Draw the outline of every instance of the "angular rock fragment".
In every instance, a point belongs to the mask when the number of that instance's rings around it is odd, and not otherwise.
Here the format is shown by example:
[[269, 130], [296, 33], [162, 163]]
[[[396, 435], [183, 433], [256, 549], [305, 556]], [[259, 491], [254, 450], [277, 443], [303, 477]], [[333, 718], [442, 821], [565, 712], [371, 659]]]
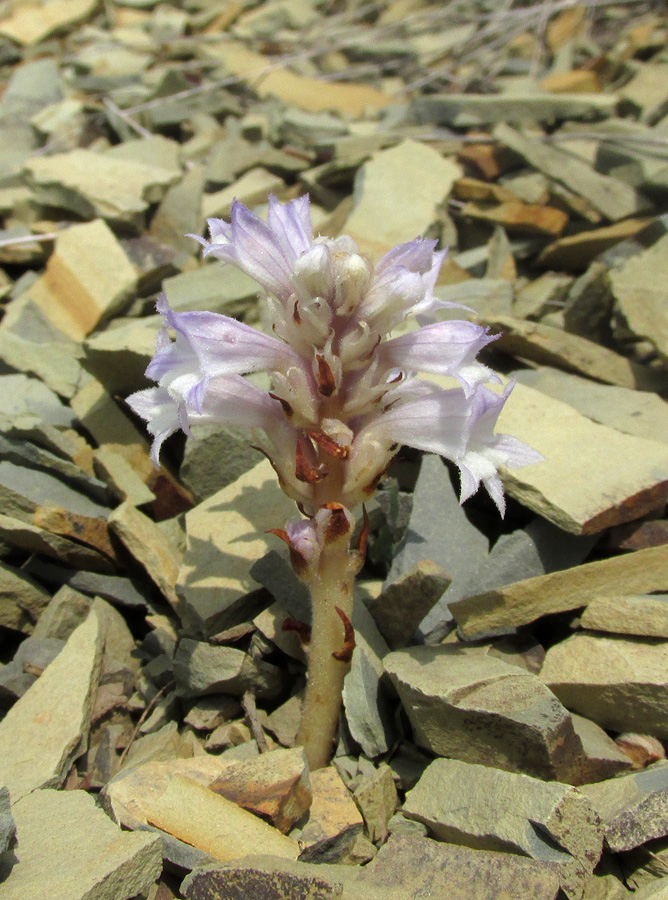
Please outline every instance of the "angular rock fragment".
[[73, 900], [128, 900], [149, 889], [160, 875], [162, 864], [159, 839], [154, 835], [122, 832], [96, 805], [93, 797], [83, 791], [36, 790], [12, 805], [19, 838], [18, 861], [2, 884], [3, 900], [24, 900], [28, 897], [56, 896]]
[[534, 621], [542, 616], [586, 606], [595, 596], [607, 593], [639, 593], [666, 590], [668, 586], [668, 546], [662, 545], [641, 550], [625, 555], [583, 564], [542, 576], [531, 578], [460, 600], [452, 605], [452, 612], [464, 636], [470, 638], [489, 631], [500, 631]]
[[278, 749], [260, 755], [251, 761], [228, 765], [217, 778], [209, 784], [210, 789], [244, 808], [269, 821], [283, 833], [288, 832], [308, 811], [312, 800], [312, 796], [308, 769], [302, 748], [291, 750]]
[[582, 743], [585, 757], [573, 782], [579, 786], [601, 781], [611, 778], [631, 767], [631, 759], [603, 729], [591, 720], [572, 713], [571, 718], [575, 731]]
[[405, 814], [425, 823], [436, 838], [449, 843], [460, 843], [475, 849], [498, 850], [552, 863], [567, 897], [579, 900], [583, 893], [586, 879], [598, 862], [601, 854], [603, 835], [595, 808], [588, 798], [576, 788], [555, 782], [545, 782], [526, 776], [450, 759], [436, 759], [428, 766], [417, 785], [408, 793], [403, 809]]
[[456, 162], [443, 158], [436, 150], [411, 140], [405, 140], [394, 148], [380, 151], [362, 166], [357, 177], [352, 210], [342, 230], [354, 238], [362, 251], [377, 259], [395, 245], [414, 239], [415, 235], [426, 233], [438, 218], [437, 206], [446, 200], [462, 170]]
[[30, 46], [41, 42], [52, 36], [67, 30], [90, 17], [98, 6], [96, 0], [56, 0], [52, 2], [39, 4], [38, 12], [32, 7], [19, 7], [7, 18], [0, 22], [0, 34], [22, 45]]
[[409, 644], [416, 629], [451, 583], [451, 579], [447, 572], [440, 566], [428, 559], [424, 559], [395, 581], [390, 584], [377, 596], [372, 598], [367, 605], [381, 633], [392, 649], [398, 649]]
[[634, 189], [617, 179], [598, 173], [583, 160], [565, 150], [545, 143], [521, 133], [507, 124], [499, 124], [494, 130], [495, 137], [537, 169], [585, 198], [606, 217], [612, 221], [616, 221], [645, 210], [648, 204]]
[[528, 773], [541, 778], [569, 781], [582, 761], [583, 751], [568, 713], [554, 695], [542, 688], [540, 680], [533, 674], [473, 648], [463, 648], [457, 645], [442, 645], [435, 647], [414, 647], [392, 653], [385, 657], [384, 664], [400, 697], [413, 729], [415, 742], [429, 752], [475, 763], [493, 765], [507, 771]]
[[580, 619], [581, 626], [587, 629], [645, 637], [668, 638], [668, 594], [596, 597], [589, 602]]
[[463, 94], [437, 94], [418, 97], [411, 104], [418, 122], [461, 127], [470, 127], [500, 123], [510, 123], [521, 125], [543, 122], [547, 124], [562, 118], [591, 119], [609, 116], [614, 113], [617, 103], [615, 96], [600, 94], [550, 94], [538, 91], [513, 93], [503, 95]]
[[42, 611], [49, 603], [50, 596], [40, 585], [25, 574], [21, 570], [0, 562], [0, 626], [28, 633], [32, 631], [35, 623]]
[[581, 633], [555, 645], [548, 651], [539, 677], [559, 698], [563, 704], [607, 729], [653, 734], [661, 738], [668, 738], [668, 679], [665, 674], [668, 663], [668, 642], [664, 640]]
[[283, 683], [283, 677], [279, 668], [262, 660], [254, 660], [244, 651], [231, 647], [213, 645], [205, 642], [182, 638], [174, 658], [174, 675], [179, 693], [186, 698], [216, 693], [229, 693], [240, 696], [247, 690], [252, 690], [258, 697], [272, 697], [280, 693]]
[[371, 842], [384, 841], [388, 834], [388, 824], [398, 804], [397, 792], [391, 770], [387, 764], [383, 763], [371, 774], [365, 778], [358, 784], [353, 793], [353, 798], [364, 818], [366, 832]]
[[612, 525], [635, 519], [660, 506], [668, 495], [668, 454], [665, 445], [623, 433], [592, 422], [568, 406], [519, 384], [499, 417], [498, 430], [517, 436], [545, 455], [545, 461], [518, 470], [506, 471], [505, 487], [513, 497], [565, 530], [575, 534], [595, 534]]
[[267, 601], [253, 595], [259, 585], [249, 574], [250, 566], [276, 544], [276, 538], [266, 533], [271, 528], [282, 527], [285, 521], [294, 514], [294, 504], [280, 491], [273, 468], [264, 460], [231, 484], [203, 502], [186, 515], [187, 547], [178, 579], [179, 590], [183, 598], [179, 608], [179, 613], [186, 627], [198, 633], [213, 634], [228, 626], [251, 618]]
[[293, 832], [292, 836], [298, 838], [305, 846], [309, 847], [339, 840], [352, 838], [361, 833], [363, 826], [363, 819], [351, 795], [334, 766], [329, 766], [310, 773], [311, 787], [313, 797], [307, 820], [302, 828]]
[[16, 842], [16, 825], [11, 810], [9, 789], [3, 785], [0, 788], [0, 857], [8, 850], [12, 849]]
[[99, 678], [104, 638], [97, 615], [93, 611], [83, 624], [74, 631], [65, 647], [35, 683], [11, 709], [0, 724], [0, 781], [9, 787], [13, 802], [36, 789], [61, 784], [72, 762], [86, 748], [91, 714]]
[[668, 764], [664, 761], [655, 764], [641, 772], [629, 774], [583, 787], [582, 791], [587, 796], [601, 818], [607, 847], [612, 852], [628, 851], [651, 840], [668, 836]]
[[29, 295], [53, 325], [74, 340], [81, 340], [105, 320], [116, 314], [131, 301], [131, 294], [137, 282], [137, 272], [112, 232], [101, 218], [90, 222], [71, 226], [58, 234], [43, 276], [29, 290]]

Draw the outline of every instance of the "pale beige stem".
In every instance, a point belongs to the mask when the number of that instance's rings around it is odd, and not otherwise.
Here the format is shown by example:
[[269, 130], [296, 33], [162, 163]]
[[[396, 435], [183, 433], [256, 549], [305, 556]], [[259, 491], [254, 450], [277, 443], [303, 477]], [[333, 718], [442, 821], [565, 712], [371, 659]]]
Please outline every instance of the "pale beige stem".
[[[323, 547], [318, 573], [309, 584], [312, 598], [312, 635], [309, 647], [308, 678], [297, 743], [304, 747], [310, 770], [326, 767], [331, 758], [338, 728], [344, 678], [350, 666], [349, 655], [345, 653], [345, 633], [344, 622], [336, 610], [338, 606], [349, 622], [352, 617], [354, 572], [345, 542], [337, 541]], [[338, 659], [334, 653], [343, 653], [345, 659]]]

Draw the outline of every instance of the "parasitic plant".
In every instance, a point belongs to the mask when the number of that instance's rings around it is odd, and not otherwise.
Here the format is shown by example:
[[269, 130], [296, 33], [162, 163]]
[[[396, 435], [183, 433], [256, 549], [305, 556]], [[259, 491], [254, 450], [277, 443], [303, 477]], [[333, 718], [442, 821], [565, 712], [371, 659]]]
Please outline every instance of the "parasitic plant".
[[[209, 219], [210, 240], [197, 237], [205, 252], [239, 268], [256, 280], [266, 294], [271, 336], [219, 313], [172, 311], [163, 295], [156, 306], [166, 322], [146, 373], [158, 386], [130, 395], [128, 405], [146, 421], [153, 438], [152, 457], [157, 465], [161, 444], [172, 432], [200, 423], [221, 423], [245, 427], [273, 465], [284, 492], [295, 501], [302, 515], [274, 532], [288, 544], [293, 569], [311, 590], [312, 623], [308, 652], [308, 679], [298, 737], [312, 769], [328, 765], [336, 736], [343, 683], [354, 647], [352, 619], [353, 583], [364, 559], [365, 527], [358, 547], [352, 549], [353, 509], [369, 498], [401, 444], [440, 455], [455, 463], [460, 472], [462, 503], [483, 483], [502, 515], [505, 507], [499, 466], [520, 467], [542, 459], [541, 455], [511, 436], [493, 433], [511, 386], [498, 395], [485, 385], [500, 379], [475, 357], [493, 338], [483, 327], [463, 320], [433, 321], [432, 312], [454, 304], [437, 299], [432, 292], [446, 251], [436, 251], [436, 241], [419, 238], [393, 248], [374, 267], [349, 237], [314, 238], [307, 195], [283, 205], [270, 196], [267, 223], [238, 201], [232, 207], [231, 222]], [[259, 370], [269, 373], [271, 390], [262, 390], [242, 376]], [[446, 390], [416, 374], [451, 375], [456, 386]], [[418, 328], [392, 338], [390, 334], [411, 315]]]

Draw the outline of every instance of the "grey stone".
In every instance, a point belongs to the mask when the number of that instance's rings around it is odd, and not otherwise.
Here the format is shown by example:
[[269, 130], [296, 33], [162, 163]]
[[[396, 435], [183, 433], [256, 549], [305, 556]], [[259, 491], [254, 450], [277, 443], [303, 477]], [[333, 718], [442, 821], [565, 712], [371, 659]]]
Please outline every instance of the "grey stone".
[[126, 395], [132, 391], [149, 386], [150, 382], [144, 376], [145, 369], [154, 355], [157, 335], [163, 326], [163, 320], [160, 315], [142, 317], [141, 319], [116, 319], [113, 326], [90, 337], [84, 343], [84, 359], [83, 364], [88, 371], [103, 384], [110, 393]]
[[547, 366], [541, 366], [535, 369], [524, 369], [515, 373], [519, 382], [567, 403], [592, 420], [626, 433], [664, 443], [668, 442], [668, 405], [659, 395], [649, 391], [642, 391], [611, 385], [600, 384], [588, 379]]
[[9, 789], [3, 785], [0, 788], [0, 856], [7, 851], [12, 849], [16, 843], [16, 825], [11, 810]]
[[194, 426], [193, 437], [187, 439], [179, 476], [182, 482], [198, 502], [202, 501], [233, 482], [263, 459], [262, 454], [248, 445], [248, 431], [228, 426]]
[[377, 670], [362, 647], [355, 647], [351, 663], [351, 667], [344, 680], [343, 699], [347, 724], [353, 737], [368, 757], [376, 757], [388, 751], [393, 744], [393, 732], [388, 700]]
[[19, 569], [0, 561], [0, 625], [4, 627], [27, 633], [31, 632], [40, 614], [49, 602], [49, 594], [35, 581]]
[[258, 293], [258, 284], [247, 275], [234, 267], [217, 264], [205, 263], [200, 268], [179, 274], [165, 280], [163, 287], [170, 305], [178, 312], [197, 310], [207, 310], [233, 316], [241, 314], [256, 300]]
[[629, 769], [631, 765], [629, 757], [603, 729], [594, 722], [571, 712], [571, 718], [575, 731], [582, 743], [585, 757], [573, 783], [580, 785], [585, 785], [611, 778]]
[[0, 375], [0, 412], [9, 418], [14, 418], [23, 415], [32, 415], [49, 424], [62, 427], [70, 427], [74, 424], [75, 416], [71, 409], [63, 404], [57, 395], [40, 380], [33, 378], [21, 373]]
[[498, 124], [494, 130], [494, 136], [501, 142], [520, 155], [531, 165], [585, 198], [608, 219], [615, 221], [648, 209], [648, 203], [632, 188], [617, 179], [598, 173], [582, 159], [558, 147], [548, 145], [536, 139], [523, 134], [506, 124]]
[[[106, 519], [110, 509], [100, 504], [44, 469], [29, 468], [5, 458], [0, 461], [0, 487], [19, 495], [28, 501], [28, 508], [32, 511], [39, 506], [62, 507], [70, 512], [89, 517]], [[106, 493], [106, 488], [102, 482], [85, 477], [85, 473], [79, 469], [81, 483], [93, 484], [95, 490], [99, 485]], [[41, 451], [40, 457], [46, 464], [46, 451]], [[73, 470], [77, 467], [70, 463]]]
[[143, 609], [150, 608], [151, 604], [148, 596], [134, 585], [129, 578], [123, 576], [102, 574], [91, 572], [76, 572], [67, 579], [69, 587], [89, 596], [99, 596], [113, 604], [124, 607]]
[[613, 114], [618, 103], [614, 95], [600, 94], [552, 94], [535, 91], [533, 92], [483, 95], [479, 94], [438, 94], [419, 97], [412, 102], [411, 108], [418, 123], [428, 123], [458, 127], [468, 127], [510, 122], [517, 125], [531, 124], [540, 122], [548, 124], [562, 118], [572, 118], [585, 120], [603, 118]]
[[123, 832], [96, 806], [94, 798], [83, 791], [36, 790], [13, 805], [19, 838], [18, 860], [3, 883], [3, 900], [25, 900], [29, 897], [52, 896], [70, 900], [129, 900], [147, 889], [159, 876], [162, 864], [159, 840], [153, 835]]
[[640, 772], [631, 773], [595, 784], [583, 786], [582, 790], [601, 817], [607, 847], [612, 852], [628, 851], [656, 838], [665, 838], [668, 834], [668, 763], [661, 761]]
[[599, 861], [602, 849], [603, 835], [594, 806], [587, 797], [576, 788], [556, 782], [546, 782], [524, 775], [505, 772], [486, 766], [474, 765], [451, 759], [436, 759], [428, 766], [417, 785], [407, 795], [403, 808], [405, 814], [425, 823], [436, 838], [446, 842], [460, 843], [475, 849], [498, 850], [552, 863], [567, 897], [579, 900], [583, 893], [585, 880]]
[[618, 731], [628, 731], [655, 735], [660, 738], [668, 738], [668, 681], [666, 674], [668, 663], [668, 643], [664, 640], [589, 633], [579, 633], [555, 645], [548, 650], [540, 678], [566, 706], [591, 719], [602, 727]]
[[11, 662], [0, 669], [0, 703], [7, 705], [13, 703], [27, 691], [51, 662], [55, 659], [64, 646], [64, 639], [27, 637], [20, 645]]
[[482, 649], [450, 644], [433, 647], [415, 647], [393, 652], [384, 658], [384, 665], [400, 697], [413, 729], [415, 743], [430, 752], [474, 763], [493, 765], [506, 771], [527, 773], [542, 778], [569, 781], [583, 757], [582, 745], [575, 732], [568, 712], [551, 692], [544, 690], [538, 677], [525, 670], [488, 655]]
[[[451, 619], [445, 607], [458, 590], [463, 580], [480, 562], [487, 554], [488, 544], [487, 538], [470, 523], [458, 500], [447, 469], [440, 458], [427, 454], [422, 459], [420, 471], [413, 496], [413, 506], [409, 524], [386, 581], [387, 586], [405, 574], [422, 560], [426, 558], [441, 566], [452, 578], [452, 582], [437, 607], [421, 626], [421, 632], [427, 633], [443, 622]], [[439, 498], [439, 504], [434, 504], [434, 496]]]
[[71, 566], [102, 572], [113, 570], [113, 565], [109, 557], [86, 545], [17, 518], [0, 514], [0, 537], [9, 544], [22, 550], [44, 555]]
[[415, 566], [394, 582], [385, 587], [379, 595], [370, 599], [367, 606], [383, 636], [391, 649], [398, 649], [409, 644], [416, 629], [451, 583], [450, 577], [444, 569], [430, 560], [426, 559], [419, 562]]
[[174, 674], [178, 690], [182, 696], [191, 697], [217, 693], [227, 693], [240, 696], [247, 690], [253, 690], [258, 697], [272, 697], [280, 693], [283, 680], [280, 670], [275, 666], [260, 660], [254, 660], [244, 652], [231, 647], [216, 646], [203, 642], [183, 638], [179, 644], [174, 659]]

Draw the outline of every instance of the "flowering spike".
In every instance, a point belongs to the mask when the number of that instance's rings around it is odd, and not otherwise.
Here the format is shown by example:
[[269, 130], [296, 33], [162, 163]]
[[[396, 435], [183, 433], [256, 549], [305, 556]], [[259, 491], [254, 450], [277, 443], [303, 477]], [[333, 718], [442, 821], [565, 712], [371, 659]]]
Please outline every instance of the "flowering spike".
[[330, 367], [325, 357], [319, 354], [316, 354], [317, 367], [318, 371], [318, 389], [321, 394], [326, 397], [332, 396], [336, 389], [336, 383]]

